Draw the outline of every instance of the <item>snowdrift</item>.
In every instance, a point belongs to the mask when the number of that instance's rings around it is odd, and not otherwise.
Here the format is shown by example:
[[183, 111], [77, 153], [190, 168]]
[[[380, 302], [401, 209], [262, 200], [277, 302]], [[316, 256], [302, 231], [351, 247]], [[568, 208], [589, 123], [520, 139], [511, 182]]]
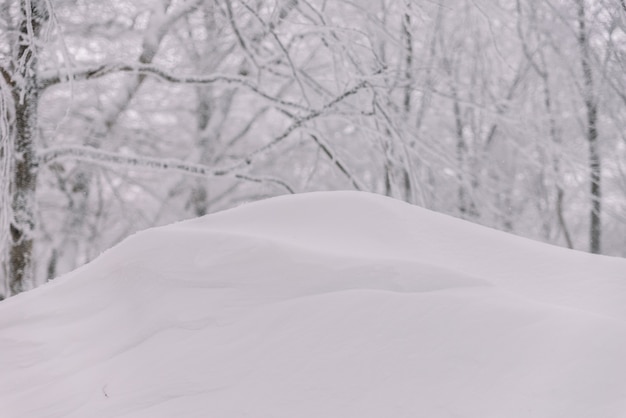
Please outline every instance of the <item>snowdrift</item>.
[[329, 192], [275, 198], [201, 218], [136, 234], [89, 264], [42, 287], [0, 303], [0, 416], [8, 418], [63, 417], [81, 418], [236, 417], [283, 418], [454, 417], [487, 418], [541, 417], [550, 418], [623, 418], [626, 414], [626, 260], [589, 255], [546, 245], [468, 223], [376, 195], [353, 192]]

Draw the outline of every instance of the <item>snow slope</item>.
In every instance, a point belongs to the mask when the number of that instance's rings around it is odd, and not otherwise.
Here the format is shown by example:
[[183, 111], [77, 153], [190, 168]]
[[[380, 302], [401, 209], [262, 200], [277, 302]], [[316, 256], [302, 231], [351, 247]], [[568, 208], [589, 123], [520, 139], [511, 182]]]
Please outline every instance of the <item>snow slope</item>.
[[623, 418], [626, 414], [626, 260], [595, 256], [545, 245], [447, 217], [380, 196], [354, 192], [326, 192], [275, 198], [201, 218], [136, 234], [91, 263], [40, 288], [0, 303], [0, 416], [8, 418], [63, 417], [82, 418], [237, 417], [281, 418], [458, 417], [481, 418]]

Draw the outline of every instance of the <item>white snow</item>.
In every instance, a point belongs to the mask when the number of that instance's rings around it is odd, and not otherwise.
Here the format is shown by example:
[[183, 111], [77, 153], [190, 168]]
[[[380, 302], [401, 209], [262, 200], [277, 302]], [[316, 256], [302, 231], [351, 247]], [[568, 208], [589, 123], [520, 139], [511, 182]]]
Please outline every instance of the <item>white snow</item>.
[[201, 218], [136, 234], [91, 263], [44, 286], [0, 303], [0, 416], [8, 418], [70, 417], [74, 418], [243, 417], [276, 418], [453, 418], [514, 418], [518, 417], [573, 418], [623, 418], [626, 414], [626, 260], [596, 256], [549, 246], [457, 220], [380, 196], [354, 192], [326, 192], [275, 198]]

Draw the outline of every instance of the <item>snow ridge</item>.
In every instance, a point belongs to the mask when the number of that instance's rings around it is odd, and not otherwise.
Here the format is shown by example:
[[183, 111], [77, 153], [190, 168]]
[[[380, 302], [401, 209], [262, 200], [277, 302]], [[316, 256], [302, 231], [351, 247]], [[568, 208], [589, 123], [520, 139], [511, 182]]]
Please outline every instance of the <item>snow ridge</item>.
[[322, 192], [276, 198], [134, 235], [93, 262], [42, 287], [0, 303], [0, 410], [5, 417], [269, 417], [516, 417], [621, 418], [626, 408], [626, 309], [625, 260], [590, 255], [549, 246], [444, 216], [381, 196], [357, 192]]

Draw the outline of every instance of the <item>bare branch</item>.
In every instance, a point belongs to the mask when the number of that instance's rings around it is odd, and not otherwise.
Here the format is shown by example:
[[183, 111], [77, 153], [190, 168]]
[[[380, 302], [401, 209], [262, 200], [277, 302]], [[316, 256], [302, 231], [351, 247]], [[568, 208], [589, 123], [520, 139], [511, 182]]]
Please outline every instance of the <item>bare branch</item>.
[[308, 122], [322, 115], [342, 101], [355, 94], [359, 91], [368, 86], [368, 82], [363, 80], [352, 88], [346, 91], [327, 103], [319, 109], [311, 112], [305, 116], [297, 119], [283, 131], [283, 133], [268, 143], [252, 152], [241, 162], [236, 164], [225, 170], [232, 171], [251, 163], [252, 159], [265, 152], [273, 148], [285, 139], [290, 136], [290, 134]]
[[279, 179], [264, 177], [255, 177], [250, 175], [238, 173], [234, 173], [230, 170], [211, 169], [207, 166], [188, 162], [176, 159], [171, 159], [157, 158], [142, 156], [128, 156], [87, 147], [61, 147], [47, 150], [39, 156], [39, 163], [46, 165], [58, 160], [67, 159], [73, 159], [108, 166], [112, 165], [119, 166], [124, 166], [131, 168], [147, 169], [161, 171], [173, 171], [188, 175], [200, 177], [218, 177], [232, 174], [234, 178], [257, 183], [268, 183], [277, 185], [283, 188], [293, 195], [295, 193], [294, 189], [285, 182]]
[[[164, 81], [173, 83], [194, 84], [212, 84], [216, 83], [235, 84], [245, 87], [260, 96], [270, 101], [280, 105], [301, 110], [310, 110], [309, 108], [290, 101], [284, 100], [262, 90], [247, 79], [242, 77], [231, 76], [224, 74], [196, 75], [177, 76], [166, 70], [153, 65], [145, 64], [109, 64], [82, 70], [74, 74], [74, 80], [87, 80], [100, 78], [115, 73], [123, 72], [139, 74], [145, 74], [154, 76]], [[41, 79], [40, 85], [44, 88], [60, 82], [60, 75], [56, 74]]]
[[350, 181], [355, 189], [361, 191], [365, 189], [358, 181], [348, 170], [346, 166], [338, 158], [331, 150], [329, 146], [318, 138], [316, 135], [309, 135], [313, 140], [320, 148], [324, 153], [334, 164]]
[[259, 68], [259, 65], [254, 55], [248, 46], [247, 43], [241, 33], [235, 20], [230, 0], [225, 0], [227, 15], [232, 29], [237, 39], [239, 44], [246, 55], [255, 66], [255, 67]]
[[247, 175], [240, 174], [236, 174], [234, 177], [238, 179], [244, 180], [256, 183], [268, 183], [275, 184], [286, 189], [290, 194], [295, 194], [294, 189], [285, 182], [279, 179], [264, 177], [254, 177]]
[[202, 177], [224, 176], [227, 172], [223, 170], [212, 170], [203, 165], [191, 163], [176, 159], [157, 158], [142, 156], [132, 156], [119, 154], [101, 150], [91, 147], [59, 147], [48, 149], [39, 155], [39, 165], [47, 165], [57, 160], [66, 159], [72, 159], [90, 162], [98, 164], [123, 166], [149, 169], [175, 171], [191, 175]]

